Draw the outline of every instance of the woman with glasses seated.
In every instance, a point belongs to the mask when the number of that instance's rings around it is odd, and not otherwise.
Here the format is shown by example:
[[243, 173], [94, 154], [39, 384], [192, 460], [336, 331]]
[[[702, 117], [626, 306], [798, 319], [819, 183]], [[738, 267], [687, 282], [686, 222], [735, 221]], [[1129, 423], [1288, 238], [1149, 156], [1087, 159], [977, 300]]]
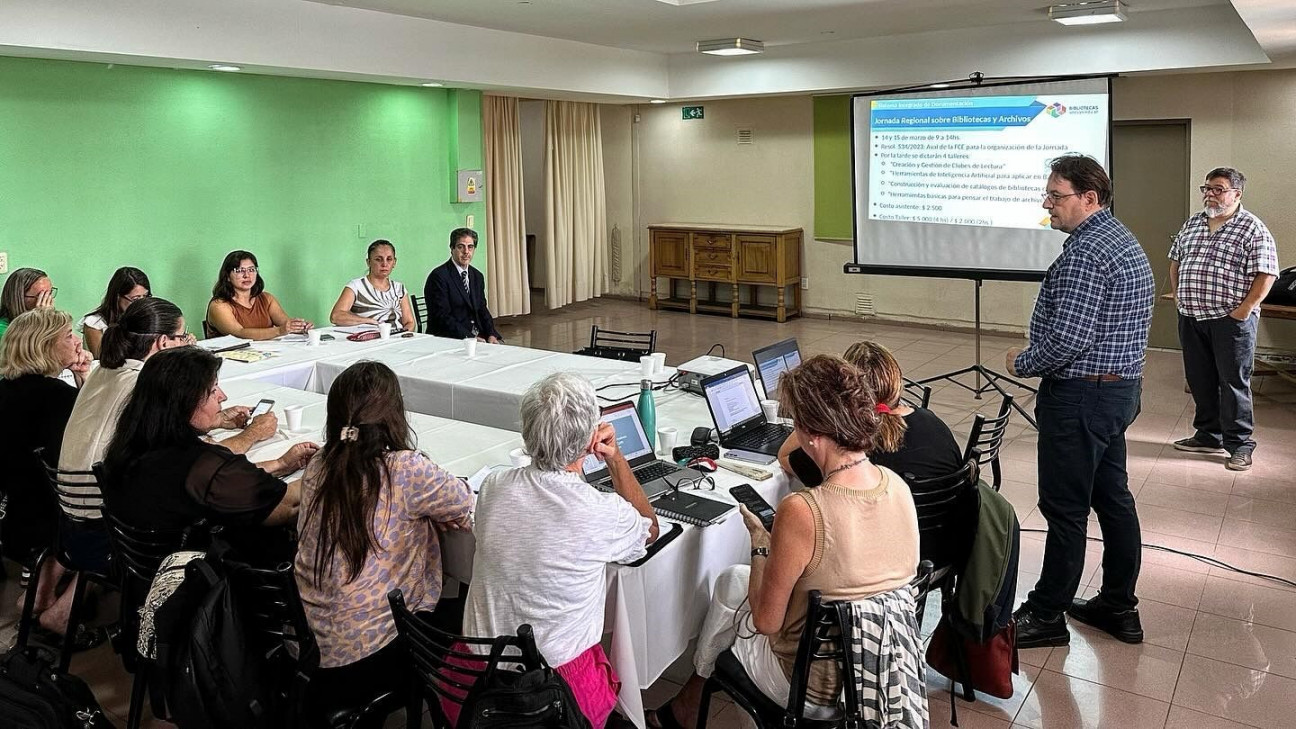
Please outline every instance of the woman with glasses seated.
[[[53, 545], [57, 529], [59, 509], [35, 450], [43, 449], [42, 456], [51, 464], [58, 461], [64, 430], [77, 396], [77, 389], [58, 378], [61, 372], [69, 368], [80, 383], [91, 362], [72, 329], [72, 319], [68, 314], [46, 307], [26, 311], [13, 319], [0, 346], [0, 410], [6, 417], [0, 418], [0, 462], [6, 471], [0, 483], [8, 498], [3, 526], [4, 556], [29, 566], [39, 552]], [[57, 589], [64, 572], [55, 559], [48, 559], [37, 583], [36, 609], [41, 627], [61, 633], [66, 631], [74, 591], [69, 587], [59, 596]], [[103, 640], [81, 629], [73, 635], [77, 647], [84, 650]]]
[[369, 245], [366, 258], [368, 274], [348, 282], [341, 293], [330, 314], [330, 323], [340, 326], [347, 326], [388, 322], [393, 324], [393, 328], [414, 331], [416, 324], [411, 303], [405, 285], [390, 278], [396, 266], [396, 253], [394, 245], [386, 240], [378, 239]]
[[206, 324], [212, 330], [211, 335], [230, 335], [253, 340], [267, 340], [289, 334], [303, 334], [313, 327], [308, 320], [288, 317], [276, 297], [265, 290], [264, 279], [260, 277], [257, 259], [250, 251], [235, 250], [225, 257], [208, 306]]
[[[906, 483], [892, 471], [871, 462], [868, 454], [883, 423], [875, 394], [858, 369], [839, 357], [819, 355], [782, 374], [779, 386], [781, 407], [791, 417], [803, 449], [824, 476], [821, 486], [792, 493], [779, 503], [772, 533], [745, 507], [740, 509], [752, 543], [751, 565], [736, 565], [719, 574], [693, 657], [696, 671], [676, 698], [652, 713], [654, 727], [695, 727], [702, 688], [723, 651], [730, 649], [755, 685], [775, 703], [786, 705], [790, 691], [789, 680], [807, 615], [809, 591], [820, 590], [824, 602], [841, 600], [858, 601], [888, 593], [907, 606], [912, 638], [917, 641], [912, 594], [906, 587], [915, 576], [919, 558], [919, 534], [914, 502]], [[808, 680], [806, 716], [828, 719], [835, 714], [842, 682], [835, 662], [813, 662]]]
[[19, 315], [27, 311], [38, 308], [53, 308], [58, 289], [53, 286], [47, 274], [39, 269], [26, 267], [16, 269], [9, 274], [0, 293], [0, 337], [3, 337], [8, 326]]
[[303, 507], [298, 520], [299, 543], [294, 572], [307, 618], [319, 648], [319, 670], [312, 675], [310, 705], [326, 717], [332, 707], [360, 706], [388, 691], [406, 692], [409, 686], [407, 665], [386, 596], [392, 589], [402, 589], [411, 610], [434, 611], [441, 595], [442, 569], [439, 531], [469, 528], [473, 497], [467, 483], [433, 463], [413, 442], [398, 379], [392, 369], [378, 362], [361, 362], [346, 368], [331, 385], [328, 395], [325, 445], [311, 461], [302, 478]]
[[[587, 379], [569, 372], [547, 376], [527, 390], [521, 401], [522, 438], [533, 464], [488, 474], [480, 490], [474, 526], [476, 548], [464, 619], [464, 633], [482, 638], [515, 633], [520, 624], [532, 625], [538, 650], [570, 685], [585, 717], [596, 727], [603, 727], [615, 704], [619, 681], [601, 647], [609, 563], [628, 563], [643, 557], [660, 530], [654, 512], [617, 444], [615, 429], [601, 421], [594, 389]], [[583, 481], [581, 463], [591, 456], [607, 463], [615, 493], [603, 493]]]
[[148, 277], [140, 269], [132, 267], [121, 267], [115, 271], [108, 284], [107, 290], [101, 303], [97, 308], [83, 317], [79, 324], [84, 336], [85, 346], [96, 360], [100, 357], [102, 338], [105, 330], [116, 321], [130, 304], [151, 295], [151, 287]]
[[[291, 558], [293, 550], [287, 529], [267, 533], [254, 527], [295, 525], [299, 484], [287, 484], [280, 478], [301, 469], [318, 448], [313, 443], [296, 443], [277, 459], [255, 463], [225, 445], [206, 438], [207, 432], [229, 425], [229, 414], [220, 407], [226, 398], [217, 381], [222, 360], [202, 348], [185, 346], [160, 350], [147, 358], [119, 416], [102, 464], [106, 481], [100, 483], [107, 512], [133, 527], [178, 532], [201, 520], [226, 527], [224, 534], [243, 551], [246, 559], [272, 564]], [[266, 439], [275, 433], [277, 423], [269, 413], [264, 433], [254, 434]]]

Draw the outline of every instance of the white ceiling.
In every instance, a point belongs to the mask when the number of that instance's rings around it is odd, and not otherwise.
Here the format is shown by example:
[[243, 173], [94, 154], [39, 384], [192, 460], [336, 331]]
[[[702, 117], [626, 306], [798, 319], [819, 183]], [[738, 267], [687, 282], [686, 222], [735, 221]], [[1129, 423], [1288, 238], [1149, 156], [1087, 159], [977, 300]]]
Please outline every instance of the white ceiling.
[[[694, 52], [696, 41], [730, 37], [744, 37], [763, 41], [767, 47], [888, 36], [932, 31], [1027, 24], [1047, 20], [1047, 0], [718, 0], [678, 6], [671, 0], [398, 0], [311, 0], [311, 1], [460, 24], [666, 54]], [[1229, 4], [1229, 0], [1136, 0], [1128, 7], [1131, 15], [1156, 11]]]

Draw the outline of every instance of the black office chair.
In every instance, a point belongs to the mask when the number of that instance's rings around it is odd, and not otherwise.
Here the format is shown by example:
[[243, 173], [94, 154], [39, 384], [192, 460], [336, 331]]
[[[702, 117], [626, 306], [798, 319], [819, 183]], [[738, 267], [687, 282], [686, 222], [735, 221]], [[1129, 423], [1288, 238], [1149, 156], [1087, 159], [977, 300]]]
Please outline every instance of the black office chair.
[[998, 414], [991, 419], [980, 413], [976, 414], [969, 436], [964, 458], [968, 458], [974, 451], [978, 453], [978, 461], [980, 465], [990, 464], [993, 479], [991, 485], [997, 491], [1001, 488], [1002, 474], [1000, 459], [1000, 452], [1013, 407], [1013, 396], [1004, 394]]
[[927, 409], [930, 403], [932, 388], [917, 382], [907, 377], [902, 377], [903, 381], [903, 386], [901, 396], [901, 400], [912, 407]]
[[426, 333], [426, 323], [428, 319], [428, 308], [426, 300], [416, 295], [410, 295], [413, 312], [416, 322], [416, 331], [422, 333]]
[[[32, 577], [27, 588], [29, 595], [20, 618], [19, 629], [25, 644], [28, 631], [35, 623], [33, 598], [38, 589], [39, 578], [46, 559], [53, 558], [65, 569], [79, 575], [74, 590], [73, 601], [68, 622], [68, 631], [75, 631], [81, 620], [86, 588], [89, 581], [110, 587], [116, 587], [107, 572], [106, 564], [93, 566], [79, 563], [64, 548], [64, 532], [71, 529], [106, 530], [102, 510], [102, 497], [98, 491], [97, 483], [73, 480], [79, 478], [94, 478], [93, 471], [62, 471], [48, 464], [44, 457], [44, 448], [36, 448], [33, 454], [42, 467], [49, 486], [59, 506], [59, 527], [53, 548], [42, 552], [32, 569]], [[64, 672], [68, 670], [74, 647], [74, 641], [65, 636], [60, 647], [59, 671]], [[75, 514], [68, 510], [91, 513], [89, 515]], [[85, 489], [90, 489], [94, 493], [86, 493]]]
[[638, 362], [640, 357], [654, 353], [657, 333], [655, 329], [645, 333], [623, 332], [602, 329], [597, 325], [592, 325], [589, 346], [573, 353], [578, 354], [622, 361]]
[[[837, 601], [823, 605], [820, 591], [814, 590], [809, 594], [806, 620], [789, 680], [790, 690], [787, 706], [781, 706], [764, 694], [751, 680], [732, 650], [726, 650], [718, 657], [714, 672], [704, 685], [698, 712], [698, 729], [706, 729], [711, 698], [716, 691], [724, 691], [762, 729], [831, 729], [862, 726], [858, 715], [861, 697], [855, 695], [853, 666], [849, 658], [849, 639], [842, 629], [852, 609], [850, 601]], [[832, 719], [813, 719], [804, 717], [807, 687], [812, 661], [835, 661], [840, 671], [846, 695], [846, 710], [840, 717]], [[932, 569], [931, 562], [923, 561], [918, 568], [917, 575], [911, 584], [918, 592], [928, 589]]]
[[205, 318], [201, 323], [204, 340], [214, 338], [220, 335], [208, 322]]
[[951, 594], [955, 580], [961, 572], [974, 534], [977, 504], [976, 487], [979, 476], [978, 454], [974, 449], [962, 467], [952, 473], [927, 479], [917, 479], [911, 474], [903, 475], [912, 493], [917, 513], [920, 538], [920, 559], [933, 563], [933, 570], [925, 590], [916, 595], [919, 623], [924, 615], [927, 598], [931, 591], [941, 590], [942, 596]]
[[461, 707], [470, 688], [486, 673], [487, 661], [483, 654], [469, 650], [467, 646], [478, 646], [488, 650], [500, 640], [509, 652], [504, 655], [499, 665], [504, 670], [534, 670], [540, 667], [541, 660], [531, 627], [525, 624], [518, 628], [516, 636], [493, 638], [466, 637], [449, 633], [432, 625], [427, 618], [409, 610], [405, 603], [402, 591], [398, 589], [390, 592], [388, 598], [398, 633], [405, 644], [410, 665], [411, 688], [406, 711], [408, 729], [419, 729], [425, 700], [435, 729], [454, 729], [441, 705], [441, 698]]

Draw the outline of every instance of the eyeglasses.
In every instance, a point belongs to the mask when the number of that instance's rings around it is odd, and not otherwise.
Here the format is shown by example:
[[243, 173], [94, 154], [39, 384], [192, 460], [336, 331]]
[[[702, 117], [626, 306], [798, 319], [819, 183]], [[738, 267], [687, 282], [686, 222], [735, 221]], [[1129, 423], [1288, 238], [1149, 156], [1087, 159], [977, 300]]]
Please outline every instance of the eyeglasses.
[[197, 341], [196, 337], [192, 334], [188, 332], [183, 332], [179, 334], [169, 334], [165, 335], [168, 340], [182, 340], [189, 344], [195, 344]]
[[476, 249], [477, 244], [455, 244], [454, 249], [458, 251], [471, 251]]
[[233, 269], [233, 272], [239, 274], [255, 274], [258, 272], [258, 268], [255, 265], [250, 267], [242, 267]]
[[1063, 194], [1051, 191], [1042, 193], [1042, 199], [1046, 202], [1051, 202], [1053, 205], [1068, 197], [1083, 195], [1085, 193], [1082, 192]]
[[[56, 298], [58, 291], [58, 287], [52, 287], [49, 291], [51, 298]], [[36, 294], [32, 295], [24, 294], [24, 299], [39, 299], [42, 294]]]
[[677, 481], [673, 482], [668, 479], [664, 479], [668, 485], [672, 490], [677, 491], [683, 488], [687, 488], [695, 490], [701, 490], [705, 485], [708, 490], [715, 491], [715, 482], [712, 476], [705, 474], [695, 478], [689, 478], [685, 477], [681, 478]]
[[1219, 196], [1229, 191], [1237, 190], [1240, 188], [1209, 186], [1203, 185], [1198, 188], [1201, 193], [1215, 196]]
[[139, 300], [149, 298], [151, 297], [151, 293], [146, 293], [134, 296], [128, 295], [123, 296], [123, 298], [132, 303]]

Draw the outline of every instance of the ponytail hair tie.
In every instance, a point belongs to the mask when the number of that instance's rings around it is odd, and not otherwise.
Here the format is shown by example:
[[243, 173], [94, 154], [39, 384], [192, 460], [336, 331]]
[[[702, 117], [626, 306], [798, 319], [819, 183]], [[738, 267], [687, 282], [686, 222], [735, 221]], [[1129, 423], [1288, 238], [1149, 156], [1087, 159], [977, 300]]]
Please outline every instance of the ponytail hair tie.
[[359, 437], [359, 431], [358, 427], [352, 426], [345, 426], [340, 430], [339, 439], [342, 441], [358, 441]]
[[880, 402], [875, 405], [876, 413], [883, 414], [887, 414], [892, 412], [891, 407], [884, 403]]

